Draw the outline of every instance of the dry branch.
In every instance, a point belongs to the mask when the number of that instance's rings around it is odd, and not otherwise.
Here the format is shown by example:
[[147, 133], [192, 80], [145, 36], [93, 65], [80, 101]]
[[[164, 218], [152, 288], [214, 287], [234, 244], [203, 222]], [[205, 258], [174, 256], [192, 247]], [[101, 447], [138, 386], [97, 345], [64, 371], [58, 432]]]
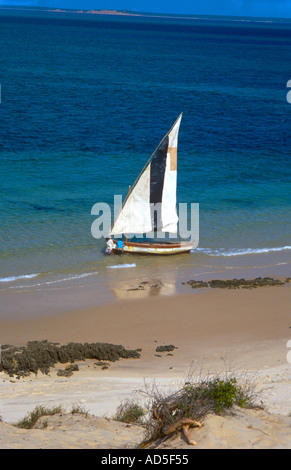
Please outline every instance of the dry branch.
[[168, 435], [175, 432], [180, 428], [184, 426], [192, 427], [196, 427], [201, 428], [202, 426], [202, 424], [195, 420], [189, 418], [185, 418], [183, 419], [182, 419], [176, 423], [165, 428], [163, 430], [164, 435]]

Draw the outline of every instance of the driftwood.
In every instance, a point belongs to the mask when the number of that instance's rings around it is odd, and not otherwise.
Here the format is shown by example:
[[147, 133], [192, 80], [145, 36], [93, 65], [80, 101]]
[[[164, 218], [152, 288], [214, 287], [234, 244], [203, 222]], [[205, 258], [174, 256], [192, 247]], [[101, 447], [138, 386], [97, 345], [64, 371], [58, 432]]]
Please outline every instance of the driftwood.
[[190, 438], [189, 431], [189, 426], [187, 425], [182, 427], [183, 431], [183, 432], [186, 439], [189, 445], [194, 445], [194, 447], [197, 443], [196, 441]]
[[[189, 433], [189, 427], [198, 427], [199, 429], [203, 426], [201, 423], [193, 419], [189, 418], [184, 418], [166, 427], [163, 427], [162, 420], [161, 416], [159, 416], [156, 405], [153, 408], [153, 415], [154, 419], [155, 419], [161, 423], [158, 429], [165, 437], [176, 432], [181, 428], [182, 428], [184, 435], [187, 440], [188, 444], [193, 445], [197, 445], [196, 441], [192, 440]], [[173, 404], [168, 411], [173, 411], [177, 406]]]
[[192, 427], [198, 427], [199, 429], [203, 426], [202, 425], [201, 423], [195, 420], [188, 418], [184, 418], [173, 424], [164, 429], [163, 432], [164, 435], [168, 435], [173, 433], [177, 431], [181, 428], [182, 428], [184, 434], [187, 440], [188, 444], [192, 445], [196, 445], [196, 441], [192, 440], [190, 437], [189, 432], [189, 428]]
[[173, 424], [169, 426], [165, 429], [163, 431], [164, 434], [167, 435], [172, 433], [176, 431], [181, 427], [186, 426], [191, 427], [195, 427], [201, 428], [202, 426], [202, 424], [197, 421], [194, 420], [189, 418], [185, 418], [178, 421], [178, 422]]

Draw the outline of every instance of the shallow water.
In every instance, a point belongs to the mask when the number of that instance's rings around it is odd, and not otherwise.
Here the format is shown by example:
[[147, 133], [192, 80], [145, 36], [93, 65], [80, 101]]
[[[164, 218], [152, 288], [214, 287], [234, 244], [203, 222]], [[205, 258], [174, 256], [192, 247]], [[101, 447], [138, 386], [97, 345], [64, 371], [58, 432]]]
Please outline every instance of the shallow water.
[[[160, 18], [114, 17], [0, 10], [1, 36], [1, 90], [0, 167], [1, 175], [0, 290], [10, 293], [20, 289], [92, 284], [101, 292], [104, 285], [114, 287], [116, 283], [157, 277], [168, 283], [187, 278], [232, 277], [236, 274], [290, 275], [291, 249], [291, 199], [290, 130], [291, 106], [286, 99], [286, 83], [290, 79], [291, 23], [274, 21], [269, 23], [206, 19], [200, 20]], [[178, 202], [199, 203], [199, 245], [191, 254], [161, 258], [128, 255], [104, 257], [104, 240], [95, 240], [91, 234], [91, 226], [96, 217], [91, 215], [91, 208], [97, 202], [105, 202], [112, 207], [114, 194], [124, 196], [146, 161], [182, 110], [183, 111], [178, 150]]]

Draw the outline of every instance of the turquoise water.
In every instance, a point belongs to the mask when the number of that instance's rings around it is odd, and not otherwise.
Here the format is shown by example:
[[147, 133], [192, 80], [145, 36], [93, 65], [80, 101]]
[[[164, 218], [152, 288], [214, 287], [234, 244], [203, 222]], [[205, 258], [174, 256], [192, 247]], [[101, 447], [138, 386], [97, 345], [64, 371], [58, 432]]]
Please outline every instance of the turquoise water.
[[[0, 172], [1, 176], [0, 289], [37, 285], [75, 279], [89, 279], [92, 274], [106, 272], [107, 267], [123, 264], [138, 270], [144, 268], [152, 273], [184, 270], [195, 275], [216, 271], [229, 273], [231, 268], [289, 266], [291, 259], [291, 172], [290, 141], [291, 105], [286, 101], [287, 82], [291, 77], [291, 21], [239, 22], [230, 20], [120, 17], [0, 10], [1, 76]], [[178, 150], [178, 202], [199, 203], [200, 213], [199, 248], [186, 256], [158, 259], [126, 255], [120, 258], [104, 256], [104, 242], [91, 236], [92, 206], [97, 202], [106, 202], [112, 206], [114, 194], [124, 196], [152, 152], [178, 116], [183, 111]]]

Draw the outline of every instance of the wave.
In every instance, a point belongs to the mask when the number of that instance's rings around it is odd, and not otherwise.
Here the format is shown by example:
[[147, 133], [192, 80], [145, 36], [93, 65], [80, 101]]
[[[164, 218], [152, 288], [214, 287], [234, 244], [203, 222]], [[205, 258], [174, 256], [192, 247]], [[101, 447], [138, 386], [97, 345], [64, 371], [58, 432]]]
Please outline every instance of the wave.
[[124, 264], [109, 266], [107, 266], [107, 268], [116, 269], [121, 268], [125, 268], [136, 267], [136, 264], [134, 263], [132, 264]]
[[[40, 282], [27, 285], [17, 285], [9, 286], [10, 289], [18, 288], [27, 288], [38, 287], [48, 285], [61, 283], [70, 281], [83, 278], [91, 275], [95, 275], [99, 273], [95, 272], [89, 272], [91, 273], [86, 273], [74, 275], [69, 275], [68, 277], [64, 277], [59, 279]], [[30, 278], [37, 276], [38, 275], [30, 275], [28, 276], [19, 276], [8, 278], [4, 278], [8, 280], [6, 281], [2, 281], [3, 282], [9, 282], [9, 280], [13, 280], [25, 278], [29, 277]], [[1, 278], [0, 277], [0, 282], [1, 282]]]
[[21, 279], [26, 279], [24, 278], [30, 279], [38, 276], [40, 274], [38, 273], [34, 274], [29, 274], [25, 275], [13, 276], [2, 278], [0, 278], [0, 282], [12, 282]]
[[65, 278], [57, 279], [59, 280], [50, 281], [46, 281], [40, 284], [36, 284], [39, 285], [48, 284], [52, 284], [56, 283], [69, 281], [77, 279], [82, 279], [80, 278], [86, 277], [88, 276], [97, 274], [97, 272], [92, 272], [90, 273], [85, 273], [76, 275], [72, 275]]
[[291, 250], [291, 246], [283, 246], [285, 247], [262, 248], [256, 248], [234, 249], [228, 249], [222, 248], [218, 249], [204, 248], [195, 248], [190, 251], [194, 253], [198, 251], [199, 252], [205, 254], [209, 256], [228, 256], [226, 257], [234, 256], [238, 256], [254, 254], [260, 254], [272, 252], [276, 252], [288, 250]]

